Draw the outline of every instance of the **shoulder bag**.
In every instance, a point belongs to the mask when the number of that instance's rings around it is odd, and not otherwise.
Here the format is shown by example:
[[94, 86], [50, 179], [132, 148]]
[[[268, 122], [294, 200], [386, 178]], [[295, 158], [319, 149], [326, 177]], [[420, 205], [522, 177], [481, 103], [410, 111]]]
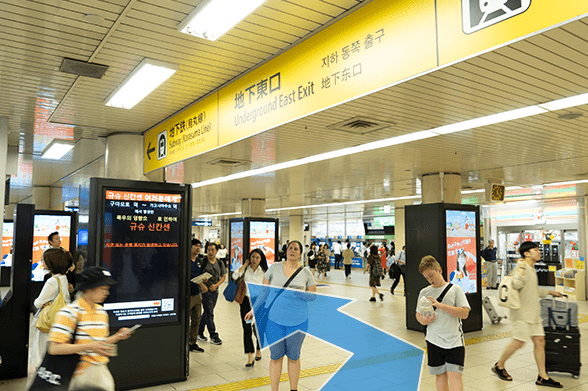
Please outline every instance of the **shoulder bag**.
[[236, 281], [229, 277], [228, 286], [224, 289], [223, 294], [226, 300], [232, 303], [235, 299], [236, 294], [238, 286], [243, 278], [243, 277], [238, 278]]
[[59, 292], [57, 296], [53, 302], [48, 306], [42, 309], [40, 314], [35, 325], [41, 332], [45, 333], [49, 332], [54, 321], [56, 315], [59, 310], [66, 305], [63, 294], [61, 286], [61, 282], [58, 277], [56, 277], [58, 285]]
[[[259, 341], [262, 347], [267, 346], [267, 342], [268, 340], [266, 332], [269, 312], [272, 306], [275, 301], [284, 290], [285, 289], [281, 289], [276, 295], [268, 306], [263, 305], [254, 312], [255, 322]], [[303, 267], [301, 265], [285, 283], [282, 288], [287, 288], [296, 276], [302, 271]]]
[[[79, 354], [63, 355], [52, 355], [47, 352], [42, 362], [37, 371], [34, 379], [29, 391], [67, 391], [69, 387], [71, 379], [81, 357]], [[79, 322], [76, 318], [76, 325], [73, 332], [71, 343], [75, 343], [75, 339]]]
[[498, 305], [506, 308], [513, 309], [519, 309], [521, 305], [519, 290], [513, 288], [513, 279], [512, 274], [502, 277], [498, 289]]

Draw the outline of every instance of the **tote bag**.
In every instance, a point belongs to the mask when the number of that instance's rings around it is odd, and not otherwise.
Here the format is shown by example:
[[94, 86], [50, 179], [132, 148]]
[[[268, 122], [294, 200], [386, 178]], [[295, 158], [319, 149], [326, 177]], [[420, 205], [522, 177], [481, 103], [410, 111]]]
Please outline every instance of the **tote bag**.
[[513, 288], [513, 279], [511, 275], [509, 275], [502, 278], [498, 288], [498, 305], [506, 308], [513, 309], [519, 309], [521, 306], [520, 296], [518, 290]]
[[45, 333], [49, 332], [54, 321], [57, 313], [60, 309], [66, 305], [61, 287], [61, 283], [58, 277], [54, 277], [58, 280], [59, 293], [55, 300], [54, 300], [52, 304], [42, 309], [38, 319], [35, 325], [41, 332]]
[[236, 281], [235, 281], [231, 278], [229, 278], [228, 285], [223, 292], [224, 297], [227, 301], [232, 302], [235, 300], [235, 296], [237, 291], [238, 285], [240, 278]]
[[[81, 357], [79, 354], [63, 355], [52, 355], [47, 352], [41, 364], [38, 369], [35, 377], [29, 391], [67, 391], [69, 387], [71, 379]], [[70, 343], [74, 343], [77, 330], [77, 319], [76, 325], [72, 335], [72, 339]]]

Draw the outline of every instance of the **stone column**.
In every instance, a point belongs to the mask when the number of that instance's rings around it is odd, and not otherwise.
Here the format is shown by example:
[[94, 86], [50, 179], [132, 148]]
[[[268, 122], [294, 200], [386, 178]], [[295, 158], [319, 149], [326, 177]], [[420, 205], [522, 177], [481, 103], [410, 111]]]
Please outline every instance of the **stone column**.
[[150, 181], [143, 173], [144, 161], [143, 140], [143, 136], [139, 134], [127, 133], [116, 133], [108, 136], [106, 140], [105, 163], [105, 178], [111, 178], [133, 180]]
[[426, 204], [444, 202], [444, 203], [461, 204], [461, 174], [440, 172], [423, 175], [422, 186], [422, 203]]

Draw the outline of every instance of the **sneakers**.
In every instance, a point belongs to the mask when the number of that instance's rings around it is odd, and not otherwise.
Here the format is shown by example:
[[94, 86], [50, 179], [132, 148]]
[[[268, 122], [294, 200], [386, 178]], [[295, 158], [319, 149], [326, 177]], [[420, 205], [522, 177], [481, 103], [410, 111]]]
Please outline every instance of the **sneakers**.
[[213, 344], [217, 345], [221, 345], [222, 344], [222, 340], [220, 338], [216, 337], [212, 338], [212, 336], [210, 342]]
[[384, 299], [384, 296], [381, 292], [379, 295], [381, 301], [385, 300]]
[[207, 337], [206, 337], [203, 335], [199, 334], [197, 337], [198, 340], [202, 341], [206, 341], [208, 340]]
[[190, 351], [204, 352], [204, 349], [200, 347], [199, 347], [197, 343], [190, 344], [190, 348], [189, 346]]
[[372, 297], [368, 300], [371, 302], [376, 302], [376, 298], [374, 297]]

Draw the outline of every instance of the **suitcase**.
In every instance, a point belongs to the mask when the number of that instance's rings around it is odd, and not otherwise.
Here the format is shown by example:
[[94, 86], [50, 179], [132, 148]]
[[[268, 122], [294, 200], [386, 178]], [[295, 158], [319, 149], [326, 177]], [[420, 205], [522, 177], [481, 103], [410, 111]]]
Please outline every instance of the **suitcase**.
[[498, 306], [498, 302], [496, 297], [492, 296], [486, 296], [483, 300], [483, 305], [487, 313], [490, 318], [492, 324], [499, 323], [502, 319], [507, 317], [505, 313], [503, 308]]
[[579, 376], [581, 364], [580, 361], [580, 335], [578, 327], [561, 328], [563, 329], [548, 327], [544, 329], [545, 333], [545, 346], [546, 368], [546, 372], [563, 372], [572, 374], [573, 377], [577, 379]]

